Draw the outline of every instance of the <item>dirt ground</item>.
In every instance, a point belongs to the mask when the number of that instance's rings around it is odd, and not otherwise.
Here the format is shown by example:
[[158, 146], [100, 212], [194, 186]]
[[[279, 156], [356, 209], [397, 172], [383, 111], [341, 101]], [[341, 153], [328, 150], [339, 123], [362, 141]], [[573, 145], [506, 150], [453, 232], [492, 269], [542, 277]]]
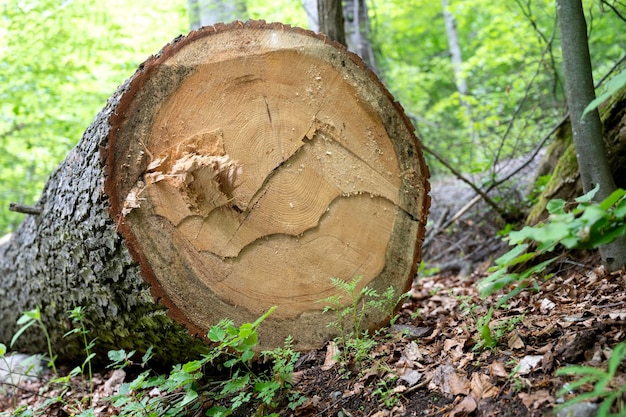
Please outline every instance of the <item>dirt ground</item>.
[[[281, 416], [452, 416], [535, 416], [554, 415], [553, 408], [564, 401], [594, 389], [590, 382], [577, 389], [559, 393], [574, 377], [556, 375], [556, 369], [572, 364], [606, 369], [613, 347], [626, 340], [626, 290], [624, 271], [608, 274], [601, 265], [598, 256], [592, 253], [568, 253], [561, 256], [549, 274], [536, 278], [537, 290], [526, 291], [511, 300], [507, 308], [495, 309], [489, 321], [484, 318], [502, 293], [483, 299], [479, 297], [476, 282], [487, 275], [487, 267], [507, 246], [495, 235], [501, 226], [485, 208], [478, 205], [469, 215], [430, 239], [424, 250], [425, 264], [420, 271], [394, 325], [383, 329], [374, 338], [375, 342], [365, 359], [357, 363], [347, 358], [335, 360], [340, 346], [330, 343], [323, 349], [302, 354], [293, 375], [293, 389], [304, 397], [303, 403], [291, 410], [285, 402], [275, 410], [261, 410], [255, 403], [240, 407], [234, 415], [253, 416], [273, 411]], [[106, 398], [116, 392], [122, 382], [133, 376], [100, 368], [94, 376], [94, 416], [113, 416], [118, 412]], [[0, 398], [0, 409], [10, 414], [15, 404], [41, 405], [54, 392], [40, 393], [46, 378], [14, 386], [4, 384], [5, 397]], [[80, 404], [84, 391], [78, 378], [70, 382], [77, 388], [69, 391], [62, 403], [46, 408], [45, 415], [61, 417], [79, 413], [68, 404]], [[622, 362], [607, 389], [626, 388], [626, 373]], [[594, 410], [600, 399], [591, 397], [585, 404]], [[613, 415], [626, 415], [626, 410], [612, 409]], [[573, 415], [594, 416], [596, 412]], [[488, 337], [494, 346], [486, 346]]]
[[[607, 274], [592, 256], [583, 264], [564, 259], [552, 277], [540, 283], [541, 292], [526, 292], [517, 297], [508, 309], [495, 311], [489, 324], [497, 344], [494, 348], [481, 347], [481, 337], [477, 327], [477, 319], [485, 314], [495, 299], [480, 300], [474, 282], [485, 274], [479, 270], [468, 276], [447, 273], [418, 278], [396, 324], [380, 333], [368, 359], [359, 364], [331, 361], [328, 348], [302, 355], [294, 374], [294, 389], [306, 396], [306, 401], [294, 410], [277, 410], [281, 416], [540, 416], [549, 414], [556, 403], [564, 401], [556, 394], [572, 378], [555, 375], [555, 370], [570, 363], [605, 368], [613, 346], [626, 339], [626, 292], [623, 274]], [[43, 380], [21, 385], [17, 395], [18, 403], [42, 403], [37, 393]], [[95, 375], [96, 390], [113, 392], [122, 381], [111, 381], [112, 371], [102, 370]], [[100, 416], [115, 415], [115, 409], [103, 399], [97, 407]], [[51, 416], [71, 416], [72, 410], [53, 405], [47, 413]], [[9, 411], [15, 398], [6, 395], [0, 402], [0, 408]], [[254, 415], [253, 407], [242, 407], [236, 415]], [[626, 384], [624, 370], [620, 369], [614, 380]], [[77, 389], [72, 395], [82, 395]]]

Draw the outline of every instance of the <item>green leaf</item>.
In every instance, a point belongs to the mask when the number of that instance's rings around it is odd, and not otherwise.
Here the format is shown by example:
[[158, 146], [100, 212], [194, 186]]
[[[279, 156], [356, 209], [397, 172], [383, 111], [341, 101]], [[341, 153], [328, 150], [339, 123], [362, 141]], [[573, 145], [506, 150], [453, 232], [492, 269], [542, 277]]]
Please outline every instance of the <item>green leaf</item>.
[[272, 306], [269, 310], [256, 320], [253, 324], [254, 327], [256, 328], [270, 315], [276, 310], [277, 306]]
[[579, 197], [575, 198], [575, 201], [579, 203], [588, 203], [592, 202], [596, 194], [599, 190], [600, 186], [599, 184], [595, 184], [597, 185], [591, 190], [585, 194]]
[[224, 340], [226, 336], [226, 334], [225, 330], [221, 327], [217, 326], [212, 326], [209, 331], [208, 335], [209, 339], [213, 342], [219, 342]]
[[621, 201], [626, 194], [626, 190], [618, 188], [614, 191], [598, 205], [604, 210], [608, 210], [612, 207], [617, 203]]
[[248, 338], [251, 335], [255, 332], [255, 329], [252, 323], [245, 323], [240, 326], [239, 331], [239, 338], [244, 339]]
[[189, 404], [198, 398], [198, 395], [196, 391], [192, 389], [191, 389], [186, 392], [186, 393], [184, 397], [180, 402], [175, 405], [178, 407], [183, 407]]
[[253, 359], [254, 355], [254, 352], [250, 350], [246, 350], [248, 351], [243, 352], [241, 356], [241, 361], [243, 362], [247, 362]]
[[497, 259], [496, 259], [495, 263], [498, 265], [510, 265], [514, 259], [515, 259], [525, 251], [529, 246], [528, 244], [522, 244], [515, 247]]
[[2, 357], [6, 354], [7, 350], [6, 344], [0, 343], [0, 357]]
[[118, 363], [126, 360], [127, 356], [126, 351], [122, 349], [118, 350], [112, 350], [108, 351], [107, 355], [109, 359], [110, 360], [116, 363]]
[[549, 214], [561, 214], [565, 213], [565, 209], [566, 201], [565, 201], [561, 199], [552, 199], [554, 200], [549, 200], [546, 206], [546, 208]]
[[35, 320], [37, 320], [37, 317], [39, 317], [38, 310], [36, 309], [34, 310], [28, 311], [23, 313], [22, 316], [19, 317], [17, 321], [17, 325], [24, 325]]
[[528, 238], [536, 242], [549, 243], [557, 242], [571, 235], [570, 227], [567, 223], [553, 222], [549, 222], [542, 226], [544, 227], [529, 228], [528, 233]]
[[145, 353], [142, 357], [142, 365], [144, 365], [152, 358], [153, 354], [152, 355], [153, 349], [154, 348], [151, 344], [148, 349], [147, 349]]
[[225, 361], [223, 365], [227, 368], [231, 368], [232, 367], [237, 363], [239, 362], [239, 359], [235, 358], [227, 361]]
[[607, 84], [606, 91], [602, 94], [593, 100], [587, 105], [582, 114], [581, 118], [585, 116], [588, 112], [592, 111], [598, 107], [599, 105], [626, 85], [626, 70], [622, 70], [622, 71], [610, 80]]
[[505, 269], [502, 269], [486, 278], [478, 283], [481, 298], [485, 298], [506, 286], [518, 280], [519, 275], [514, 273], [507, 273]]
[[620, 343], [614, 348], [610, 358], [609, 359], [608, 370], [611, 377], [615, 374], [618, 368], [623, 360], [626, 356], [626, 343]]
[[276, 394], [281, 388], [280, 384], [276, 381], [260, 381], [254, 384], [254, 390], [259, 393], [258, 398], [266, 404], [270, 404], [276, 395]]
[[237, 374], [230, 380], [223, 385], [222, 392], [224, 394], [232, 394], [240, 391], [245, 389], [249, 385], [250, 381], [250, 374], [247, 373], [242, 376], [238, 376]]
[[568, 375], [579, 375], [577, 376], [586, 375], [596, 377], [600, 377], [606, 374], [603, 370], [597, 368], [586, 366], [576, 365], [567, 366], [562, 368], [557, 369], [555, 373], [557, 376]]
[[14, 344], [25, 331], [34, 324], [37, 322], [30, 320], [24, 325], [16, 332], [11, 340], [10, 344], [11, 348]]
[[233, 413], [232, 412], [231, 410], [223, 406], [214, 406], [207, 410], [206, 414], [207, 416], [216, 417], [225, 417]]
[[182, 371], [188, 373], [192, 373], [196, 371], [202, 367], [203, 363], [202, 361], [197, 360], [188, 362], [182, 366]]

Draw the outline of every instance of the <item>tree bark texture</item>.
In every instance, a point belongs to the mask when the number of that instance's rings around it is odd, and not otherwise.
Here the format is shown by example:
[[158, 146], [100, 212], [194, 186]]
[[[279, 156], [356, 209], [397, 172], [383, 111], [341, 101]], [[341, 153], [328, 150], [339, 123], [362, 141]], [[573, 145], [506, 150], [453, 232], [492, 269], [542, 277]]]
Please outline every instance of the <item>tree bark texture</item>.
[[441, 0], [445, 25], [449, 48], [456, 85], [462, 101], [465, 102], [464, 98], [468, 93], [468, 89], [466, 81], [462, 73], [462, 57], [459, 39], [453, 14], [449, 11], [448, 0]]
[[[526, 224], [533, 225], [543, 220], [547, 217], [546, 205], [549, 200], [557, 198], [572, 201], [583, 193], [575, 149], [573, 145], [571, 124], [569, 120], [558, 129], [554, 141], [547, 150], [541, 162], [536, 177], [550, 174], [550, 179], [540, 194], [537, 202], [532, 208], [527, 218]], [[622, 127], [626, 125], [626, 87], [609, 99], [599, 108], [604, 134], [604, 139], [611, 171], [617, 187], [626, 188], [626, 130]]]
[[308, 29], [315, 32], [319, 32], [318, 7], [318, 0], [303, 0], [302, 3], [304, 9], [307, 16]]
[[[55, 352], [61, 359], [80, 360], [84, 357], [82, 342], [77, 338], [62, 337], [71, 327], [66, 312], [79, 305], [86, 308], [86, 326], [92, 330], [89, 336], [97, 338], [96, 352], [103, 358], [110, 349], [122, 349], [144, 351], [152, 344], [158, 359], [167, 362], [190, 358], [207, 348], [201, 340], [192, 338], [185, 327], [166, 316], [164, 307], [154, 302], [148, 286], [141, 277], [137, 263], [133, 261], [115, 222], [109, 214], [110, 202], [103, 189], [105, 174], [99, 150], [106, 146], [110, 130], [109, 119], [114, 114], [123, 95], [128, 92], [131, 85], [128, 80], [120, 87], [84, 134], [78, 145], [49, 178], [38, 204], [42, 209], [41, 214], [27, 217], [10, 239], [0, 247], [0, 340], [8, 346], [17, 328], [15, 324], [22, 312], [40, 306], [44, 322], [50, 333]], [[46, 352], [44, 338], [40, 331], [33, 329], [24, 333], [13, 348], [35, 353]]]
[[[296, 349], [317, 348], [334, 335], [319, 300], [339, 293], [329, 279], [362, 276], [361, 287], [366, 285], [381, 292], [392, 285], [398, 294], [407, 289], [415, 273], [428, 210], [428, 171], [412, 127], [398, 104], [358, 57], [321, 35], [283, 25], [252, 21], [206, 27], [175, 40], [147, 62], [113, 95], [73, 151], [51, 177], [38, 204], [41, 214], [28, 217], [8, 243], [0, 247], [0, 342], [8, 343], [16, 329], [14, 323], [23, 310], [40, 306], [58, 355], [74, 359], [83, 355], [79, 342], [62, 339], [69, 326], [65, 312], [77, 306], [83, 306], [99, 352], [119, 348], [143, 350], [153, 344], [161, 361], [180, 361], [207, 348], [203, 341], [190, 335], [202, 335], [222, 318], [230, 318], [238, 324], [253, 321], [274, 305], [278, 307], [260, 329], [261, 349], [282, 346], [285, 337], [293, 336]], [[26, 333], [20, 340], [20, 349], [42, 350], [41, 334]], [[366, 317], [364, 326], [377, 327], [388, 317], [374, 312]]]
[[340, 44], [345, 46], [347, 45], [346, 41], [343, 11], [341, 0], [318, 0], [318, 21], [319, 31]]
[[[601, 120], [597, 108], [583, 116], [584, 109], [595, 97], [587, 35], [587, 28], [582, 7], [582, 2], [578, 0], [557, 0], [557, 12], [560, 28], [567, 101], [569, 110], [573, 136], [573, 141], [584, 191], [588, 192], [599, 184], [599, 190], [595, 197], [595, 201], [601, 201], [610, 195], [616, 188], [609, 164], [603, 136]], [[620, 238], [613, 243], [603, 246], [600, 251], [605, 264], [612, 271], [622, 268], [626, 263], [626, 238]]]
[[371, 28], [366, 0], [347, 0], [344, 5], [344, 25], [347, 45], [348, 49], [359, 55], [372, 71], [377, 72], [376, 62], [370, 37]]

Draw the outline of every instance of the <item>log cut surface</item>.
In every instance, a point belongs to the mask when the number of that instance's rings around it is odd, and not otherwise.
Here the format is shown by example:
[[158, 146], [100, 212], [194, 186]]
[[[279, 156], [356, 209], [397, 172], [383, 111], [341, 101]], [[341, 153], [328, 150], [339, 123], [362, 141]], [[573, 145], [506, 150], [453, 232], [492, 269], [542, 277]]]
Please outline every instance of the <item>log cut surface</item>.
[[[154, 296], [168, 308], [170, 315], [198, 334], [225, 317], [239, 323], [252, 321], [273, 306], [278, 307], [261, 328], [261, 347], [280, 346], [286, 336], [293, 335], [296, 348], [317, 348], [332, 334], [320, 300], [338, 293], [329, 278], [351, 279], [362, 275], [361, 284], [383, 291], [391, 285], [400, 293], [409, 287], [414, 275], [428, 210], [428, 172], [412, 127], [399, 106], [359, 58], [319, 35], [282, 25], [260, 22], [236, 23], [200, 29], [164, 48], [160, 54], [147, 61], [134, 77], [110, 121], [111, 128], [107, 146], [101, 151], [106, 164], [105, 190], [111, 200], [112, 213]], [[372, 327], [384, 322], [384, 315], [368, 315], [365, 325]]]

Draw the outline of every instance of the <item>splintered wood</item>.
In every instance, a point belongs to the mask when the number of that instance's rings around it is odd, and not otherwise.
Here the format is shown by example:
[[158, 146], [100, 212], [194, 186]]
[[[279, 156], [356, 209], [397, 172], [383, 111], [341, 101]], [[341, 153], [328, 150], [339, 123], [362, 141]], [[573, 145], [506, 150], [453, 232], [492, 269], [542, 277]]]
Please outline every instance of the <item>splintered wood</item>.
[[[306, 31], [254, 22], [203, 29], [168, 47], [145, 66], [138, 92], [127, 100], [128, 113], [119, 119], [113, 158], [107, 159], [116, 181], [112, 194], [123, 226], [121, 230], [133, 248], [154, 293], [181, 320], [202, 331], [226, 316], [240, 322], [253, 320], [274, 305], [279, 306], [268, 320], [267, 345], [280, 345], [285, 336], [293, 335], [299, 348], [317, 347], [330, 335], [321, 300], [337, 293], [329, 278], [347, 279], [362, 275], [361, 284], [383, 290], [392, 285], [400, 295], [410, 284], [418, 257], [428, 205], [427, 169], [409, 123], [381, 84], [353, 55]], [[381, 324], [385, 318], [373, 314], [367, 325]]]

